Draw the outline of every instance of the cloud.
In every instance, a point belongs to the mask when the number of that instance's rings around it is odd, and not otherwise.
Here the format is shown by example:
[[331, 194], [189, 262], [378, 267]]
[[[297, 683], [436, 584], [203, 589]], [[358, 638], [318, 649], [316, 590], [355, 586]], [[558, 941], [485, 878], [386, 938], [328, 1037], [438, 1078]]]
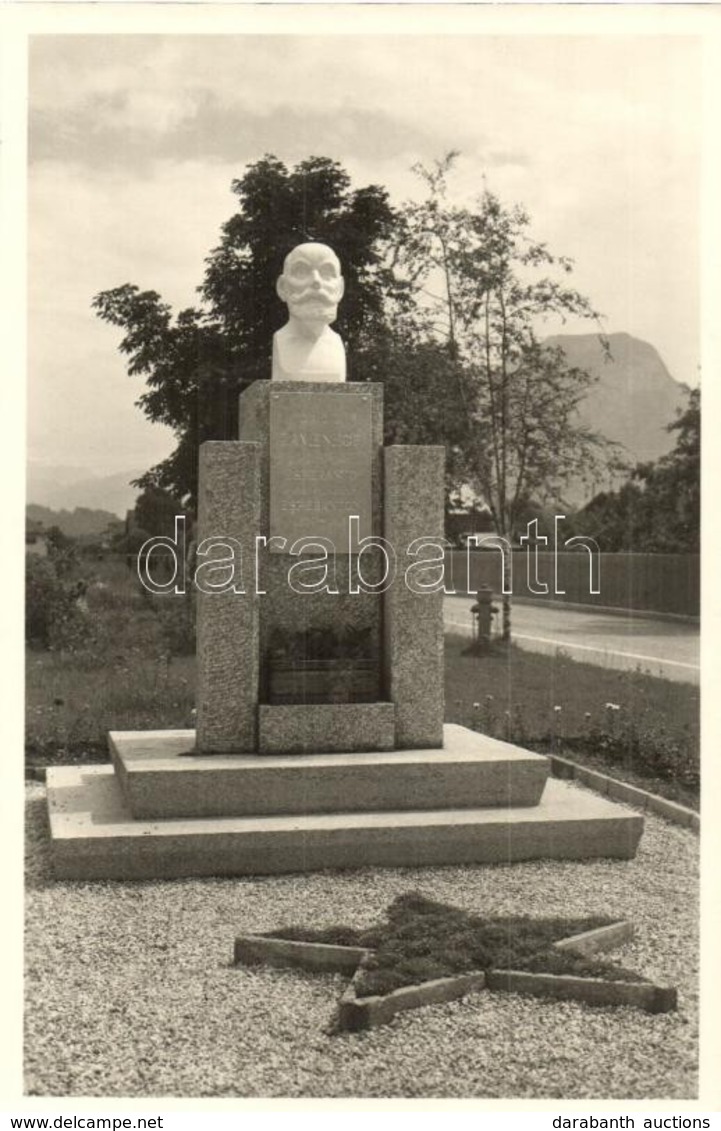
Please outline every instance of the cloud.
[[456, 55], [449, 61], [447, 44], [436, 47], [429, 37], [334, 38], [241, 36], [215, 37], [95, 37], [41, 37], [31, 51], [31, 159], [64, 158], [93, 166], [125, 163], [126, 169], [146, 168], [149, 159], [246, 160], [268, 150], [283, 149], [293, 159], [312, 143], [315, 152], [346, 154], [358, 146], [365, 155], [382, 158], [385, 153], [427, 155], [457, 145], [475, 147], [484, 130], [478, 128], [479, 74], [462, 41], [455, 41]]
[[[44, 108], [30, 113], [30, 162], [60, 159], [94, 169], [131, 170], [146, 176], [159, 162], [206, 161], [214, 163], [238, 162], [239, 167], [265, 153], [282, 153], [287, 161], [295, 162], [313, 153], [355, 155], [363, 159], [382, 161], [390, 157], [411, 162], [420, 154], [429, 156], [444, 151], [444, 138], [418, 126], [410, 126], [382, 110], [347, 109], [343, 114], [289, 104], [258, 110], [229, 105], [221, 100], [213, 91], [200, 89], [185, 93], [181, 104], [170, 107], [163, 101], [164, 129], [157, 128], [156, 97], [122, 92], [80, 105], [59, 122], [57, 113]], [[127, 122], [138, 118], [143, 122], [130, 127]]]
[[306, 136], [317, 128], [331, 149], [347, 118], [352, 141], [370, 145], [384, 128], [409, 137], [406, 147], [424, 153], [420, 140], [475, 152], [480, 145], [528, 157], [542, 144], [559, 153], [569, 132], [583, 131], [591, 144], [594, 130], [604, 131], [609, 125], [622, 134], [632, 119], [675, 136], [694, 126], [688, 112], [694, 97], [694, 57], [699, 45], [677, 37], [433, 36], [408, 34], [380, 36], [87, 36], [35, 37], [31, 52], [31, 105], [38, 137], [48, 154], [52, 122], [80, 149], [83, 133], [88, 135], [92, 155], [97, 157], [98, 135], [120, 136], [131, 157], [149, 137], [168, 157], [192, 157], [186, 150], [172, 151], [172, 145], [188, 145], [194, 132], [197, 155], [216, 154], [219, 143], [224, 155], [235, 158], [230, 139], [265, 124], [269, 141], [281, 144], [284, 119], [295, 128], [307, 120]]

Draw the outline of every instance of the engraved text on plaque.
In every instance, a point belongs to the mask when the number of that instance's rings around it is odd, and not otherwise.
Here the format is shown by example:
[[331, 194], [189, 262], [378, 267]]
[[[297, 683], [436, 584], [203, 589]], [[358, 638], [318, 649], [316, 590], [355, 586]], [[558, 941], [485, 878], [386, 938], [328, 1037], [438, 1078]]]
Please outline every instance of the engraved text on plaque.
[[272, 392], [270, 403], [270, 535], [286, 538], [285, 548], [269, 543], [273, 552], [286, 552], [299, 539], [323, 538], [331, 541], [337, 554], [348, 554], [349, 515], [359, 516], [359, 537], [364, 538], [372, 533], [372, 507], [371, 478], [372, 456], [370, 395], [315, 392]]

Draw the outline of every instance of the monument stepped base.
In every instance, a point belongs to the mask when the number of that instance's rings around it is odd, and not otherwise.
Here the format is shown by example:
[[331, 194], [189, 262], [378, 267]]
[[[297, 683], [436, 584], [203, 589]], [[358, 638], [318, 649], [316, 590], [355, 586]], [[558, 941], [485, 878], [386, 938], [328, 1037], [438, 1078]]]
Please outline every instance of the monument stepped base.
[[445, 724], [443, 748], [417, 750], [269, 755], [196, 755], [194, 731], [110, 732], [109, 741], [111, 755], [130, 813], [135, 819], [283, 815], [349, 811], [412, 810], [531, 806], [538, 805], [551, 768], [547, 758], [457, 725]]
[[[191, 755], [193, 731], [113, 735], [114, 766], [54, 767], [46, 775], [55, 876], [66, 879], [141, 879], [301, 872], [333, 868], [505, 863], [534, 859], [632, 858], [642, 833], [643, 817], [559, 780], [546, 781], [547, 759], [456, 727], [447, 728], [448, 749], [367, 754], [215, 758]], [[182, 815], [182, 807], [217, 806], [223, 791], [234, 806], [242, 795], [245, 781], [246, 816]], [[146, 806], [177, 810], [171, 815], [138, 818], [137, 811]], [[350, 808], [364, 799], [370, 806], [364, 810]], [[335, 798], [332, 812], [322, 808]]]

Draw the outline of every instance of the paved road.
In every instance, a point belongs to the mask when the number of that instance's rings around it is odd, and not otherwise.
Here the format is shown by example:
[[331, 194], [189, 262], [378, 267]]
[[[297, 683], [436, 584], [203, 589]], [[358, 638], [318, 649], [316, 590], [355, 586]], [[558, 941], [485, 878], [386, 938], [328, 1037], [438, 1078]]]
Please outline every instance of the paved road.
[[[516, 602], [512, 607], [513, 642], [529, 650], [554, 654], [559, 648], [575, 659], [620, 670], [633, 670], [637, 668], [671, 679], [699, 684], [700, 680], [700, 636], [698, 626], [681, 622], [629, 617], [594, 611], [587, 612], [555, 606], [530, 605]], [[470, 635], [472, 597], [446, 597], [444, 607], [446, 630]]]

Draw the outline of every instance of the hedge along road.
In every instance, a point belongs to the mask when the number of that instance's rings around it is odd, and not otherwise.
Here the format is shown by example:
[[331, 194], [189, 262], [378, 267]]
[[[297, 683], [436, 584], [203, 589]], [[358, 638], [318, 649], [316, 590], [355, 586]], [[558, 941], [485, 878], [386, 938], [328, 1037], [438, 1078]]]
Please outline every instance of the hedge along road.
[[[698, 684], [700, 680], [700, 631], [697, 625], [684, 622], [582, 610], [514, 601], [512, 615], [512, 639], [520, 648], [548, 654], [561, 650], [574, 659], [618, 670], [634, 670], [638, 668], [669, 679]], [[444, 618], [446, 632], [470, 635], [472, 598], [465, 596], [444, 598]], [[500, 618], [496, 616], [494, 631], [498, 631]], [[500, 601], [497, 595], [493, 603], [500, 608]]]

